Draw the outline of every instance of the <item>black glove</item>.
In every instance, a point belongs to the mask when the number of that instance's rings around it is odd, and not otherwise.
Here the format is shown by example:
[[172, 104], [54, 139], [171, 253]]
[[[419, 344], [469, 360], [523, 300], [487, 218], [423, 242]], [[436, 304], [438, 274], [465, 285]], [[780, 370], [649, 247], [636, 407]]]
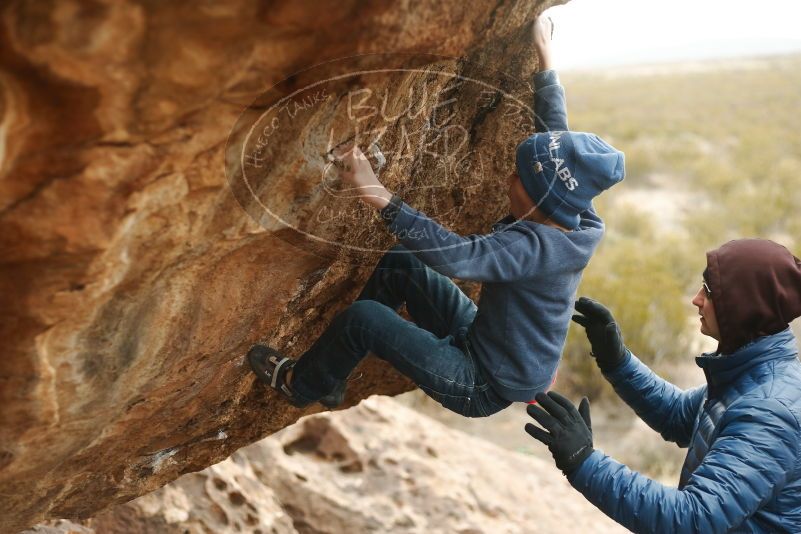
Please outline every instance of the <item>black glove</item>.
[[623, 362], [627, 354], [620, 330], [611, 313], [607, 308], [598, 302], [582, 296], [575, 304], [575, 310], [584, 315], [573, 315], [572, 320], [584, 327], [592, 348], [592, 355], [600, 369], [604, 372], [612, 371]]
[[593, 451], [593, 446], [589, 402], [587, 398], [583, 398], [577, 410], [568, 399], [554, 392], [538, 393], [535, 398], [539, 405], [528, 405], [527, 410], [528, 414], [544, 427], [547, 432], [530, 423], [525, 425], [525, 429], [531, 436], [547, 445], [553, 456], [557, 467], [567, 475], [580, 466]]

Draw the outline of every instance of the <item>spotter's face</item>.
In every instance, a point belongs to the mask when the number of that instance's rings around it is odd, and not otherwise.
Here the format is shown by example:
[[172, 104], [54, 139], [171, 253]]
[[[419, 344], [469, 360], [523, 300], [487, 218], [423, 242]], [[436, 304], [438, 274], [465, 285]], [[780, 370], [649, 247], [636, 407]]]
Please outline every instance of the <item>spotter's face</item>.
[[714, 306], [712, 299], [714, 295], [707, 296], [703, 285], [692, 300], [692, 304], [698, 308], [700, 319], [700, 329], [701, 333], [720, 341], [720, 332], [716, 317]]

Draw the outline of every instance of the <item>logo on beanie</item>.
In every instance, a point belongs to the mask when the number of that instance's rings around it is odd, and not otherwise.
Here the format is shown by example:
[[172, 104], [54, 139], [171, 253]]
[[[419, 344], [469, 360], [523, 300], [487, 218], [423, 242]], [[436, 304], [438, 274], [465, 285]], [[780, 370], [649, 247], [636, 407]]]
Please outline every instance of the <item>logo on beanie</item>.
[[559, 141], [564, 132], [552, 132], [549, 137], [550, 139], [548, 147], [550, 160], [555, 164], [555, 173], [565, 185], [568, 190], [573, 191], [578, 187], [579, 183], [572, 175], [571, 171], [565, 164], [563, 159], [558, 157], [558, 150], [561, 146]]

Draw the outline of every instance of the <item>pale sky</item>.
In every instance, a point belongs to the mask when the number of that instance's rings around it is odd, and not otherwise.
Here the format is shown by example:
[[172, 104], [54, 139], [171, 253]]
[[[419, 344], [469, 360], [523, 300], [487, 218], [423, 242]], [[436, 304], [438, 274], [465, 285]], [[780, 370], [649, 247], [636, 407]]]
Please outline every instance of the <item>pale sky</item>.
[[561, 70], [586, 69], [598, 67], [763, 55], [801, 51], [801, 0], [728, 0], [571, 0], [567, 5], [554, 7], [547, 12], [555, 22], [554, 43], [555, 67]]

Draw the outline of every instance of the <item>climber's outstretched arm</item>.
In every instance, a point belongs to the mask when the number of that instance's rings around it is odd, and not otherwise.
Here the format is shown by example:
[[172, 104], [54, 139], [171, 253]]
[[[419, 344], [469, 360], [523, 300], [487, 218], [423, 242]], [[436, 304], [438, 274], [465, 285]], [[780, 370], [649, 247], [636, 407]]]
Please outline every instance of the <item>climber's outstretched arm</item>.
[[530, 31], [532, 41], [538, 57], [538, 63], [537, 72], [533, 75], [535, 127], [538, 132], [568, 130], [568, 124], [564, 89], [560, 83], [552, 62], [551, 40], [553, 29], [553, 23], [549, 17], [541, 16], [533, 22]]
[[540, 15], [532, 24], [531, 29], [531, 38], [538, 56], [538, 63], [537, 72], [540, 72], [553, 69], [552, 60], [551, 43], [553, 31], [553, 23], [549, 16]]

